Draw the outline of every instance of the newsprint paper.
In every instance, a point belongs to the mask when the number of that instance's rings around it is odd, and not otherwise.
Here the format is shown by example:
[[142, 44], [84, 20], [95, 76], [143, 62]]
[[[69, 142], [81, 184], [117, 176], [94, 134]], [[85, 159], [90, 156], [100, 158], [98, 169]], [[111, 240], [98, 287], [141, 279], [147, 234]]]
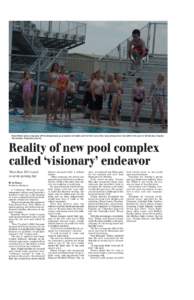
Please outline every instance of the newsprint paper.
[[[2, 150], [6, 152], [2, 156], [2, 231], [3, 258], [2, 269], [2, 300], [58, 299], [147, 300], [181, 299], [192, 300], [194, 296], [191, 286], [194, 280], [189, 268], [193, 265], [193, 210], [190, 205], [191, 196], [184, 183], [188, 184], [194, 175], [188, 173], [193, 163], [189, 145], [190, 141], [184, 141], [188, 133], [177, 134], [176, 127], [185, 122], [183, 118], [184, 100], [189, 114], [192, 100], [192, 87], [188, 81], [189, 98], [181, 100], [181, 117], [176, 118], [171, 108], [173, 100], [180, 107], [179, 98], [173, 99], [170, 66], [172, 52], [169, 56], [168, 35], [171, 21], [164, 15], [161, 19], [146, 18], [135, 21], [129, 8], [129, 15], [127, 19], [79, 21], [61, 17], [56, 19], [50, 14], [43, 19], [33, 14], [15, 18], [13, 14], [3, 23], [9, 42], [4, 59], [8, 60], [9, 78], [5, 95], [2, 99], [3, 122], [7, 122], [6, 132], [1, 134]], [[40, 3], [23, 4], [29, 11], [34, 4], [37, 11]], [[183, 50], [181, 65], [185, 55], [186, 60], [192, 57]], [[57, 7], [66, 9], [66, 3], [55, 3]], [[8, 72], [2, 68], [2, 75]], [[179, 76], [185, 75], [179, 69]], [[174, 47], [174, 55], [178, 55]], [[181, 89], [178, 83], [176, 88]]]

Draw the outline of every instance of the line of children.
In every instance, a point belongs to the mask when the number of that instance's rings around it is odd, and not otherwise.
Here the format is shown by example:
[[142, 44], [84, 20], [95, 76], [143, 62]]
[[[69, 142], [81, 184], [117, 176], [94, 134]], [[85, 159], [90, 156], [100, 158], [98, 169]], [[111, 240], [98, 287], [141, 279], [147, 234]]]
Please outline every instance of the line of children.
[[[122, 105], [122, 101], [123, 89], [120, 74], [110, 74], [106, 85], [99, 70], [97, 72], [93, 73], [87, 85], [85, 97], [90, 113], [90, 123], [96, 125], [101, 123], [100, 114], [103, 107], [103, 101], [106, 100], [106, 94], [109, 94], [108, 104], [109, 120], [109, 126], [118, 126], [120, 119], [120, 113]], [[52, 120], [57, 120], [57, 113], [60, 112], [60, 119], [62, 120], [63, 112], [65, 116], [64, 121], [71, 121], [71, 112], [72, 102], [76, 92], [76, 87], [74, 75], [72, 74], [68, 77], [65, 73], [64, 65], [59, 68], [59, 64], [53, 64], [49, 73], [48, 86], [47, 118], [47, 121]], [[147, 98], [145, 89], [143, 85], [143, 81], [140, 77], [136, 79], [136, 83], [132, 90], [132, 113], [130, 122], [130, 126], [133, 126], [133, 122], [137, 128], [139, 124], [139, 119], [142, 107], [147, 99], [147, 103], [151, 102], [152, 110], [150, 120], [150, 126], [153, 125], [157, 109], [159, 110], [161, 121], [161, 127], [165, 129], [165, 118], [164, 105], [166, 94], [165, 78], [163, 74], [158, 74], [156, 81], [152, 83]], [[31, 116], [32, 112], [31, 103], [34, 93], [34, 83], [29, 72], [25, 71], [22, 82], [22, 94], [24, 105], [24, 117]]]
[[143, 85], [143, 81], [140, 77], [136, 79], [136, 84], [133, 89], [132, 91], [133, 111], [132, 113], [130, 126], [132, 126], [134, 121], [137, 128], [138, 126], [139, 118], [142, 106], [145, 101], [147, 99], [148, 103], [151, 102], [152, 108], [152, 110], [150, 120], [150, 127], [152, 127], [157, 110], [159, 108], [160, 117], [161, 121], [161, 126], [164, 130], [165, 126], [165, 112], [164, 114], [166, 92], [165, 77], [165, 76], [161, 73], [157, 75], [156, 82], [153, 82], [151, 85], [147, 98], [146, 98], [146, 94], [145, 89]]
[[[152, 126], [158, 107], [160, 113], [161, 123], [161, 127], [165, 129], [165, 122], [164, 105], [166, 95], [166, 91], [165, 78], [163, 74], [158, 74], [156, 81], [151, 86], [146, 98], [146, 90], [144, 86], [143, 79], [139, 77], [136, 79], [136, 83], [132, 90], [132, 112], [130, 120], [129, 126], [133, 126], [134, 123], [137, 128], [139, 125], [139, 121], [140, 115], [143, 105], [147, 104], [151, 102], [152, 110], [150, 120], [150, 126]], [[105, 89], [105, 93], [109, 94], [107, 106], [108, 106], [109, 120], [109, 126], [118, 126], [120, 122], [120, 116], [122, 105], [122, 99], [123, 91], [122, 82], [122, 78], [120, 74], [114, 73], [116, 74], [109, 74], [107, 79], [107, 83], [104, 87]], [[90, 117], [89, 122], [92, 124], [100, 124], [99, 119], [95, 115], [95, 107], [100, 103], [95, 103], [93, 99], [92, 88], [96, 82], [96, 73], [93, 73], [90, 79], [87, 84], [84, 102], [85, 107], [87, 104], [90, 111]], [[101, 102], [102, 104], [102, 97]]]
[[119, 115], [120, 115], [122, 95], [123, 91], [121, 81], [122, 77], [118, 74], [114, 74], [114, 76], [110, 74], [106, 85], [104, 79], [99, 70], [96, 72], [91, 74], [90, 80], [86, 83], [86, 90], [84, 100], [84, 106], [88, 106], [90, 112], [90, 116], [89, 120], [90, 124], [99, 125], [101, 121], [100, 115], [102, 110], [104, 101], [106, 101], [106, 95], [109, 94], [108, 104], [109, 118], [109, 125], [114, 126], [118, 126], [120, 120]]
[[[69, 77], [65, 74], [65, 70], [64, 66], [60, 66], [55, 62], [51, 67], [50, 71], [48, 75], [47, 103], [47, 107], [46, 120], [49, 121], [54, 121], [58, 120], [57, 114], [60, 113], [60, 120], [62, 120], [63, 112], [65, 116], [64, 121], [71, 121], [71, 109], [74, 96], [76, 92], [76, 87], [74, 75], [72, 73]], [[25, 70], [21, 84], [22, 86], [22, 97], [24, 105], [24, 118], [31, 116], [32, 112], [31, 103], [34, 93], [34, 82], [31, 77], [30, 72], [26, 71]]]

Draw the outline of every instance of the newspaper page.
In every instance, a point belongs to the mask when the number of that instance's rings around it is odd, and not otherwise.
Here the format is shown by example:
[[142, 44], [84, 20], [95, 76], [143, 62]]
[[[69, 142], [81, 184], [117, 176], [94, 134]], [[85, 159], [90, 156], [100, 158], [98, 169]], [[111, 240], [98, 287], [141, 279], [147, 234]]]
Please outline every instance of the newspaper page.
[[[7, 198], [3, 196], [7, 212], [4, 216], [6, 230], [5, 279], [7, 290], [2, 299], [98, 299], [194, 299], [190, 289], [184, 291], [190, 280], [189, 274], [186, 283], [175, 273], [189, 272], [177, 248], [182, 238], [187, 244], [187, 233], [177, 231], [177, 223], [172, 223], [173, 218], [179, 218], [179, 210], [180, 202], [175, 199], [183, 178], [173, 183], [172, 179], [182, 164], [181, 157], [173, 157], [173, 143], [169, 125], [169, 103], [169, 74], [168, 32], [169, 20], [163, 16], [158, 22], [155, 18], [136, 20], [131, 19], [78, 21], [61, 18], [57, 21], [53, 16], [34, 19], [35, 15], [23, 18], [10, 17], [6, 24], [9, 39], [8, 56], [9, 81], [7, 86], [9, 91], [7, 140], [2, 137], [2, 141], [6, 146], [6, 166]], [[187, 250], [181, 247], [181, 251], [186, 255]], [[191, 249], [187, 251], [189, 258]], [[178, 286], [182, 282], [184, 287]]]

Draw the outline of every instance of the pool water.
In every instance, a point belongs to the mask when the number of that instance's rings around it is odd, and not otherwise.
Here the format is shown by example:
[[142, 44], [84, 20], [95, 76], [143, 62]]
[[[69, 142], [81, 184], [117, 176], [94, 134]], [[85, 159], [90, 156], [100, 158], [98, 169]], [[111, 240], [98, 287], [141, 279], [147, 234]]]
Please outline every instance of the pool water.
[[66, 126], [68, 127], [58, 125], [58, 124], [40, 122], [26, 121], [14, 121], [10, 120], [9, 125], [9, 132], [12, 133], [122, 133], [127, 132], [127, 130], [123, 128], [114, 128], [104, 127], [100, 126], [98, 127], [76, 124], [72, 124], [72, 126]]

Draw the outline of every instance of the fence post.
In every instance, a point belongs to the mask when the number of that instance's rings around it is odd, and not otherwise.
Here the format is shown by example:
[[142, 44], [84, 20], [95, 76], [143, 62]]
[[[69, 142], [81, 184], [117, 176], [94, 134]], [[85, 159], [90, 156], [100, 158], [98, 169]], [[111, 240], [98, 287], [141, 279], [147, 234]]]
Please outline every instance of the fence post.
[[41, 59], [39, 55], [38, 62], [37, 77], [36, 93], [36, 97], [35, 112], [36, 116], [38, 113], [38, 108], [39, 102], [38, 104], [39, 100], [39, 93], [40, 77], [40, 59]]
[[[152, 23], [150, 21], [148, 24], [148, 30], [147, 39], [146, 46], [148, 50], [148, 52], [150, 55], [150, 45], [151, 31], [151, 27]], [[149, 55], [147, 55], [146, 57], [146, 61], [148, 64], [149, 56]]]
[[105, 69], [106, 77], [107, 79], [108, 69], [108, 61], [106, 61], [105, 65]]
[[156, 28], [157, 24], [155, 22], [154, 24], [154, 28], [153, 37], [152, 50], [152, 55], [154, 55], [155, 51], [155, 46], [156, 32]]
[[24, 32], [24, 27], [25, 29], [24, 22], [25, 21], [21, 21], [21, 24], [22, 32]]
[[48, 30], [49, 34], [52, 33], [52, 24], [53, 26], [52, 22], [54, 21], [49, 21], [48, 24]]
[[146, 45], [149, 51], [150, 49], [149, 50], [150, 44], [150, 38], [151, 28], [151, 24], [149, 21], [148, 26], [148, 30], [147, 41], [147, 45]]
[[126, 42], [126, 56], [124, 56], [124, 59], [128, 59], [129, 49], [129, 39], [127, 39]]

